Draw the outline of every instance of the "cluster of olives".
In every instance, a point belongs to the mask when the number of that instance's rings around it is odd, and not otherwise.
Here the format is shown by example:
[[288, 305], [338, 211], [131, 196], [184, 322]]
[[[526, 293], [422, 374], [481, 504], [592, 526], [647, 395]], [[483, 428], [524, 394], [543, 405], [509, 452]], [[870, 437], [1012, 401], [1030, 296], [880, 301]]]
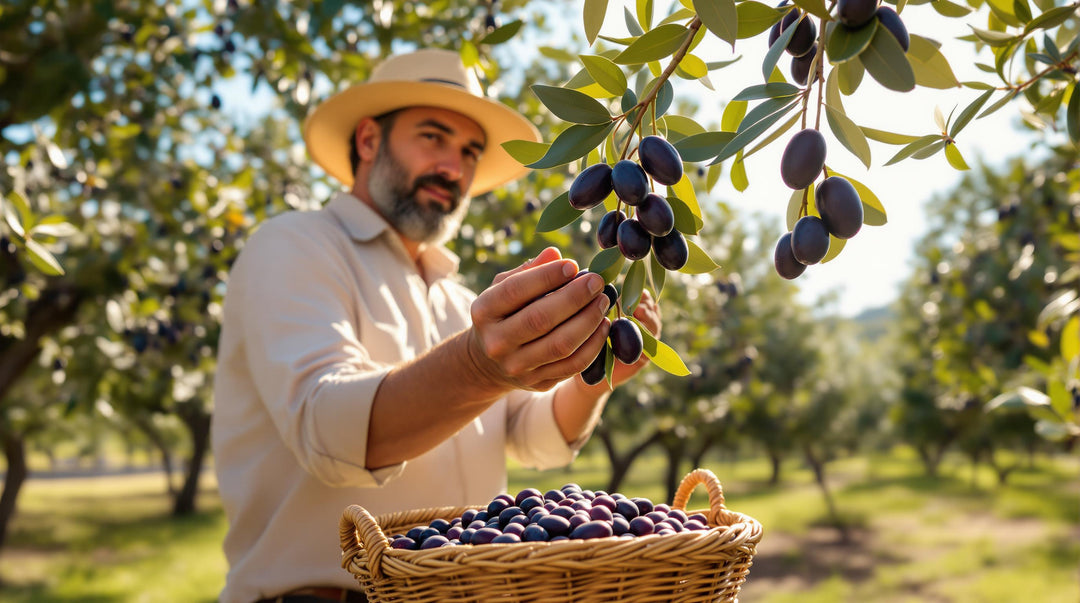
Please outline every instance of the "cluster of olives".
[[[797, 27], [784, 50], [792, 56], [791, 65], [791, 74], [794, 81], [800, 85], [806, 85], [811, 65], [818, 49], [816, 41], [817, 35], [817, 29], [815, 24], [808, 14], [796, 8], [791, 10], [778, 22], [770, 29], [769, 42], [770, 47], [775, 43], [788, 27]], [[788, 0], [783, 0], [778, 6], [784, 6], [788, 4]]]
[[[618, 206], [602, 215], [596, 230], [596, 242], [601, 249], [616, 248], [629, 261], [643, 260], [651, 251], [657, 263], [667, 270], [679, 270], [689, 259], [689, 247], [684, 235], [675, 228], [675, 213], [665, 197], [650, 190], [649, 178], [661, 185], [670, 186], [679, 182], [683, 175], [683, 163], [678, 151], [661, 136], [651, 135], [642, 138], [638, 145], [637, 160], [623, 159], [612, 165], [600, 163], [588, 167], [575, 178], [568, 193], [568, 202], [577, 210], [588, 210], [600, 204], [614, 192], [619, 200]], [[643, 350], [643, 339], [637, 326], [627, 318], [621, 317], [613, 321], [609, 332], [610, 350], [615, 359], [625, 364], [637, 363]], [[608, 346], [605, 346], [581, 375], [585, 383], [592, 385], [600, 383], [606, 374]], [[619, 292], [609, 283], [605, 291], [614, 304]]]
[[617, 247], [624, 257], [632, 261], [644, 259], [651, 250], [658, 263], [667, 270], [677, 270], [685, 266], [689, 253], [685, 238], [674, 226], [674, 213], [666, 198], [650, 191], [649, 177], [661, 185], [670, 186], [679, 182], [683, 174], [683, 164], [678, 151], [664, 138], [654, 135], [643, 137], [639, 144], [637, 155], [640, 163], [627, 159], [620, 160], [613, 166], [603, 163], [594, 164], [581, 172], [570, 186], [568, 201], [576, 209], [587, 210], [600, 204], [614, 191], [621, 203], [626, 205], [630, 215], [618, 208], [609, 211], [601, 219], [596, 232], [597, 243], [603, 249]]
[[[793, 279], [802, 274], [807, 266], [821, 261], [829, 251], [831, 235], [839, 239], [851, 239], [860, 229], [864, 218], [861, 198], [852, 184], [842, 176], [830, 176], [816, 186], [815, 201], [819, 216], [807, 215], [799, 219], [791, 231], [781, 236], [774, 251], [774, 265], [778, 274], [785, 279]], [[796, 133], [789, 142], [781, 158], [781, 176], [786, 185], [795, 190], [803, 190], [810, 186], [825, 168], [826, 146], [824, 137], [818, 130], [808, 128]]]
[[663, 536], [685, 531], [704, 531], [709, 529], [707, 518], [699, 512], [688, 516], [684, 511], [662, 504], [654, 504], [647, 498], [629, 498], [619, 493], [608, 494], [602, 491], [583, 490], [578, 484], [569, 483], [558, 489], [542, 493], [534, 488], [524, 489], [514, 497], [507, 494], [497, 495], [484, 509], [470, 509], [450, 520], [436, 518], [426, 526], [415, 526], [405, 533], [392, 536], [390, 546], [397, 549], [420, 550], [450, 546], [529, 542], [552, 542], [613, 537], [632, 538], [654, 534]]

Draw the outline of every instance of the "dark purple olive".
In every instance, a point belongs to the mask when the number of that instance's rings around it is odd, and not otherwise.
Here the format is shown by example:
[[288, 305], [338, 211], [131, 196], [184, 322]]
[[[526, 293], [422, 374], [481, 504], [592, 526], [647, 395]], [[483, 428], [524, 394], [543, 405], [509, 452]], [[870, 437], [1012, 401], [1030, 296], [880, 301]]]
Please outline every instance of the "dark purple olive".
[[468, 509], [462, 513], [461, 518], [461, 524], [467, 526], [475, 520], [477, 515], [478, 511], [474, 509]]
[[681, 509], [671, 509], [667, 512], [669, 517], [677, 520], [681, 523], [685, 523], [688, 518], [685, 512]]
[[816, 42], [809, 53], [800, 57], [794, 57], [791, 61], [791, 73], [793, 81], [797, 84], [801, 86], [806, 84], [808, 80], [811, 65], [817, 53], [817, 47]]
[[809, 53], [817, 37], [816, 25], [809, 14], [800, 20], [803, 14], [800, 10], [794, 9], [787, 13], [781, 23], [781, 33], [797, 22], [796, 29], [785, 50], [794, 57], [800, 57]]
[[497, 537], [501, 535], [500, 531], [494, 528], [485, 527], [476, 531], [472, 536], [471, 541], [472, 544], [487, 544], [493, 541]]
[[521, 540], [525, 542], [543, 542], [548, 540], [549, 536], [546, 530], [539, 525], [534, 524], [527, 527], [521, 536]]
[[637, 325], [627, 318], [623, 317], [615, 320], [611, 325], [608, 336], [611, 343], [612, 353], [616, 359], [624, 364], [632, 364], [638, 361], [643, 351], [643, 338]]
[[626, 219], [626, 214], [620, 210], [611, 210], [602, 217], [598, 225], [596, 236], [598, 245], [601, 249], [605, 249], [617, 246], [617, 234], [619, 225]]
[[687, 530], [694, 531], [701, 531], [709, 529], [705, 523], [700, 522], [696, 520], [689, 520], [683, 525]]
[[629, 521], [621, 515], [614, 515], [612, 519], [612, 524], [613, 534], [617, 536], [630, 532]]
[[647, 256], [652, 243], [652, 238], [638, 220], [629, 217], [618, 226], [617, 243], [620, 251], [624, 257], [633, 261], [642, 259]]
[[551, 536], [565, 535], [569, 534], [571, 528], [569, 519], [553, 513], [543, 517], [536, 524], [545, 529]]
[[438, 548], [450, 543], [449, 539], [440, 534], [426, 538], [420, 546], [420, 550], [425, 550]]
[[643, 536], [654, 533], [655, 525], [653, 521], [647, 517], [641, 516], [630, 519], [629, 526], [630, 532], [637, 536]]
[[599, 163], [588, 167], [577, 176], [571, 185], [568, 199], [571, 206], [580, 210], [589, 209], [604, 201], [612, 191], [612, 167], [604, 163]]
[[519, 535], [510, 533], [504, 533], [494, 538], [491, 542], [493, 544], [509, 544], [520, 543], [521, 539]]
[[552, 489], [545, 492], [543, 497], [545, 500], [558, 502], [565, 498], [565, 494], [560, 490]]
[[441, 518], [436, 518], [429, 523], [429, 527], [434, 528], [440, 532], [440, 533], [445, 534], [451, 525], [449, 521]]
[[512, 534], [520, 537], [524, 531], [527, 524], [521, 523], [511, 522], [501, 531], [505, 534]]
[[477, 529], [471, 528], [466, 528], [462, 533], [458, 540], [464, 544], [472, 544], [472, 536], [476, 533]]
[[832, 176], [824, 180], [817, 188], [815, 192], [815, 200], [818, 211], [825, 226], [832, 235], [841, 239], [849, 239], [859, 232], [863, 223], [864, 213], [862, 202], [856, 189], [847, 179], [837, 176]]
[[488, 518], [497, 517], [505, 509], [513, 504], [513, 499], [507, 495], [499, 495], [492, 500], [488, 505], [486, 510]]
[[651, 520], [659, 528], [661, 522], [665, 521], [668, 517], [666, 513], [659, 511], [655, 510], [645, 514], [644, 517]]
[[426, 529], [426, 526], [418, 526], [410, 529], [405, 535], [408, 538], [416, 542], [420, 541], [423, 530]]
[[589, 521], [574, 529], [570, 535], [570, 539], [591, 539], [609, 537], [613, 535], [613, 530], [611, 524], [605, 521], [593, 520], [595, 521]]
[[635, 497], [630, 500], [637, 506], [639, 511], [639, 515], [644, 515], [654, 510], [654, 506], [652, 502], [648, 499], [643, 497]]
[[616, 288], [613, 284], [609, 283], [604, 286], [603, 293], [608, 297], [609, 301], [608, 311], [610, 311], [618, 301], [618, 292]]
[[569, 520], [571, 528], [571, 533], [575, 529], [586, 523], [592, 520], [591, 519], [586, 512], [581, 511], [574, 514]]
[[596, 520], [601, 520], [609, 522], [613, 520], [613, 514], [611, 510], [605, 506], [594, 506], [588, 510], [591, 519]]
[[[562, 517], [568, 519], [574, 515], [577, 512], [569, 506], [573, 502], [566, 502], [571, 499], [567, 499], [561, 502], [560, 506], [550, 512], [552, 513], [550, 514]], [[568, 503], [564, 504], [561, 503]]]
[[800, 263], [808, 265], [816, 264], [823, 259], [828, 252], [830, 245], [829, 233], [823, 221], [818, 216], [804, 216], [798, 220], [792, 231], [791, 242], [793, 255]]
[[596, 498], [592, 501], [594, 506], [602, 506], [607, 507], [610, 511], [615, 512], [616, 508], [616, 501], [611, 497], [605, 494], [597, 494]]
[[423, 542], [430, 538], [442, 534], [435, 528], [428, 527], [422, 530], [417, 541], [422, 543]]
[[636, 162], [624, 159], [617, 162], [613, 167], [611, 172], [612, 186], [619, 199], [631, 206], [636, 206], [644, 199], [649, 190], [648, 179], [644, 170]]
[[781, 236], [777, 243], [774, 253], [774, 266], [777, 273], [783, 278], [790, 280], [795, 278], [802, 274], [806, 269], [806, 265], [799, 262], [794, 256], [791, 245], [792, 232], [788, 232]]
[[689, 521], [692, 520], [697, 521], [704, 525], [708, 526], [708, 519], [704, 514], [700, 513], [695, 513], [688, 516], [687, 520]]
[[910, 45], [910, 37], [907, 29], [901, 18], [895, 10], [887, 6], [881, 6], [876, 9], [876, 14], [881, 26], [885, 27], [897, 40], [904, 51], [907, 52]]
[[603, 381], [606, 375], [607, 346], [605, 345], [600, 351], [596, 357], [585, 370], [581, 372], [581, 377], [585, 384], [590, 385], [596, 385]]
[[654, 505], [654, 510], [658, 512], [664, 513], [666, 516], [671, 511], [671, 507], [665, 503], [658, 503]]
[[654, 238], [652, 247], [654, 256], [659, 264], [667, 270], [679, 270], [688, 262], [689, 250], [687, 241], [681, 232], [677, 230], [673, 230], [664, 236]]
[[451, 540], [459, 539], [464, 531], [460, 526], [453, 526], [447, 530], [446, 537]]
[[780, 169], [782, 179], [787, 186], [795, 190], [803, 190], [813, 183], [824, 168], [826, 157], [826, 143], [822, 134], [817, 129], [807, 128], [795, 134], [788, 143], [782, 155]]
[[[770, 31], [768, 44], [770, 48], [773, 46], [782, 33], [782, 20], [778, 20], [772, 27]], [[788, 5], [788, 0], [782, 0], [775, 6], [778, 8]]]
[[683, 167], [682, 160], [677, 150], [665, 139], [659, 136], [652, 135], [645, 137], [640, 141], [638, 151], [638, 158], [644, 171], [658, 183], [667, 186], [671, 186], [679, 182], [683, 175]]
[[[534, 497], [538, 499], [538, 500], [542, 498], [542, 494], [537, 488], [525, 488], [518, 492], [514, 500], [515, 505], [521, 507], [523, 502], [525, 499]], [[523, 508], [523, 510], [528, 510]]]
[[878, 0], [839, 0], [838, 4], [837, 15], [840, 22], [844, 25], [851, 28], [857, 28], [867, 23], [874, 17], [878, 4]]
[[583, 499], [584, 500], [575, 501], [570, 507], [576, 511], [583, 511], [588, 512], [592, 507], [591, 501]]
[[626, 499], [619, 499], [615, 501], [616, 505], [615, 511], [629, 520], [631, 520], [639, 515], [639, 513], [637, 505]]
[[671, 232], [674, 226], [674, 213], [668, 201], [663, 197], [654, 193], [648, 193], [635, 212], [635, 217], [650, 234], [657, 237], [663, 236]]
[[406, 550], [417, 550], [418, 546], [414, 540], [405, 536], [401, 536], [391, 541], [391, 548]]
[[499, 513], [499, 523], [502, 525], [506, 525], [510, 520], [512, 518], [519, 515], [523, 515], [523, 512], [521, 508], [516, 506], [509, 506]]
[[538, 493], [538, 495], [531, 495], [521, 500], [518, 506], [526, 513], [528, 513], [535, 508], [542, 508], [543, 500]]
[[576, 483], [568, 483], [563, 485], [560, 489], [564, 494], [569, 494], [573, 492], [581, 493], [582, 490], [581, 486]]

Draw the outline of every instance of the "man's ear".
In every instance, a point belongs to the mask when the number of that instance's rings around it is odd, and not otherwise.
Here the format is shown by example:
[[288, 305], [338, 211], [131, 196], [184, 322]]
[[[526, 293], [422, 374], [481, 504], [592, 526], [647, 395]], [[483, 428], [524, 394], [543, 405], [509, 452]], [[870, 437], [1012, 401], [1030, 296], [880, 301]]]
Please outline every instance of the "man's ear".
[[354, 133], [356, 148], [360, 161], [369, 163], [374, 161], [377, 154], [382, 137], [381, 128], [375, 120], [369, 117], [364, 117], [358, 123]]

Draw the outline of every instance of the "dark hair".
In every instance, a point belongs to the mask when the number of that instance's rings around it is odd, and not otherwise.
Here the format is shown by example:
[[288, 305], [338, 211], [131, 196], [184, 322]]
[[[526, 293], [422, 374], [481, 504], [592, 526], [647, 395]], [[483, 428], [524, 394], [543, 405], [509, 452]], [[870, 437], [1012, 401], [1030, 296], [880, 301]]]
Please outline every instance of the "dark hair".
[[[389, 136], [396, 117], [400, 109], [385, 113], [373, 118], [376, 123], [380, 126], [381, 132], [381, 145], [388, 145], [389, 141]], [[359, 165], [359, 155], [356, 145], [355, 128], [351, 133], [349, 141], [350, 155], [350, 163], [354, 175]]]

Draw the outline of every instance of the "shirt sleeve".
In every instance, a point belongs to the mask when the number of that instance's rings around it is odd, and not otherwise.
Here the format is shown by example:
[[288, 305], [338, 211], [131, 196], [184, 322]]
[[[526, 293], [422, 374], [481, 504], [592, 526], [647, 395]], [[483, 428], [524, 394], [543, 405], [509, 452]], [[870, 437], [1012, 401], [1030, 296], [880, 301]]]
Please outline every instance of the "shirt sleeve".
[[536, 469], [546, 469], [568, 465], [574, 459], [587, 437], [568, 445], [563, 437], [554, 417], [553, 404], [556, 387], [546, 392], [540, 393], [518, 390], [507, 395], [507, 453], [524, 465]]
[[305, 470], [329, 486], [376, 487], [401, 474], [405, 463], [369, 471], [366, 467], [367, 436], [370, 414], [376, 391], [391, 367], [374, 362], [359, 340], [353, 324], [348, 271], [342, 256], [333, 252], [325, 234], [306, 222], [297, 227], [292, 220], [267, 221], [248, 241], [229, 286], [241, 291], [240, 325], [252, 378], [282, 440]]

